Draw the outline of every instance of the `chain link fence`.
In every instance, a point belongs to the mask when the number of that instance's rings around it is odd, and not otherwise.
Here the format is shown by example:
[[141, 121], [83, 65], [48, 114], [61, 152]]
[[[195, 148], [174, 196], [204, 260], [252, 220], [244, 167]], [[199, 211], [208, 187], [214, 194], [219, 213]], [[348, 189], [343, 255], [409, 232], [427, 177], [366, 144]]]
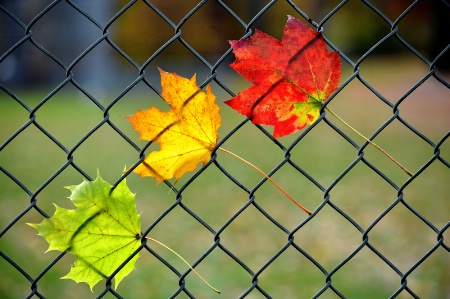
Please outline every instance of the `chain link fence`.
[[[449, 57], [448, 24], [450, 9], [447, 1], [262, 1], [70, 1], [0, 1], [0, 197], [1, 221], [0, 298], [209, 298], [221, 296], [227, 298], [446, 298], [450, 296], [449, 216], [450, 140], [448, 63]], [[266, 127], [253, 124], [221, 103], [249, 85], [228, 67], [234, 58], [227, 40], [251, 36], [256, 27], [280, 39], [288, 13], [322, 32], [329, 47], [340, 51], [343, 68], [341, 86], [327, 104], [347, 121], [405, 165], [414, 174], [411, 178], [366, 142], [324, 111], [316, 123], [293, 135], [276, 141]], [[54, 213], [54, 204], [72, 209], [64, 187], [95, 177], [97, 168], [106, 180], [117, 184], [125, 178], [136, 196], [144, 234], [162, 241], [180, 253], [213, 285], [223, 292], [217, 296], [198, 280], [192, 271], [171, 254], [148, 242], [143, 244], [137, 268], [115, 291], [109, 278], [90, 292], [86, 285], [58, 279], [67, 273], [73, 260], [65, 253], [46, 252], [47, 244], [26, 223], [36, 223]], [[163, 109], [157, 67], [189, 78], [196, 72], [201, 89], [210, 83], [220, 103], [223, 122], [219, 144], [257, 165], [313, 213], [309, 217], [297, 209], [264, 178], [245, 165], [222, 153], [214, 152], [210, 162], [178, 181], [155, 186], [153, 179], [144, 179], [123, 171], [124, 166], [137, 165], [156, 146], [142, 141], [123, 117], [154, 105]]]

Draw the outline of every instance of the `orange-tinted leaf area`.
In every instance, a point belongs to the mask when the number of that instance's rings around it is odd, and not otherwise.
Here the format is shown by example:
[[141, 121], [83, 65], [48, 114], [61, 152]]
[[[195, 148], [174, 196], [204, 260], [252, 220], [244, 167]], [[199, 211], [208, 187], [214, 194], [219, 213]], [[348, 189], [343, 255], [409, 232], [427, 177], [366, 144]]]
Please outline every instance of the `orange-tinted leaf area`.
[[271, 36], [257, 30], [252, 37], [230, 42], [237, 60], [231, 64], [232, 68], [253, 84], [253, 85], [225, 103], [240, 113], [252, 119], [253, 123], [274, 126], [273, 137], [280, 137], [297, 131], [317, 120], [324, 101], [338, 88], [341, 65], [338, 52], [328, 52], [322, 35], [293, 17], [289, 16], [286, 24], [281, 42]]
[[161, 150], [150, 153], [145, 159], [134, 171], [142, 176], [150, 176], [155, 178], [158, 183], [175, 177], [180, 178], [184, 173], [195, 170], [199, 162], [207, 163], [211, 156], [211, 152], [218, 140], [218, 129], [221, 124], [219, 109], [215, 101], [215, 97], [208, 84], [205, 94], [197, 85], [195, 75], [190, 79], [184, 78], [173, 73], [168, 73], [160, 70], [162, 90], [161, 96], [172, 108], [165, 113], [152, 106], [147, 110], [139, 110], [136, 114], [126, 117], [140, 134], [140, 139], [157, 142]]

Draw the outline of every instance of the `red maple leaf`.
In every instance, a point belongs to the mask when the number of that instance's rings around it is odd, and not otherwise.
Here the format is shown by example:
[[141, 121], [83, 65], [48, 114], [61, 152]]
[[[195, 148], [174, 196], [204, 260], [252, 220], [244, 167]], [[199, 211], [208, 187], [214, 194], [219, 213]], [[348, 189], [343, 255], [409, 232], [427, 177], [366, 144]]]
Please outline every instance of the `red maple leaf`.
[[252, 37], [230, 42], [237, 60], [230, 66], [254, 85], [243, 91], [225, 103], [240, 113], [252, 119], [253, 124], [274, 125], [273, 137], [281, 137], [297, 131], [314, 122], [318, 117], [323, 104], [338, 87], [340, 75], [341, 64], [338, 52], [328, 52], [326, 45], [320, 32], [316, 32], [295, 18], [289, 16], [286, 24], [281, 42], [266, 33], [257, 30]]

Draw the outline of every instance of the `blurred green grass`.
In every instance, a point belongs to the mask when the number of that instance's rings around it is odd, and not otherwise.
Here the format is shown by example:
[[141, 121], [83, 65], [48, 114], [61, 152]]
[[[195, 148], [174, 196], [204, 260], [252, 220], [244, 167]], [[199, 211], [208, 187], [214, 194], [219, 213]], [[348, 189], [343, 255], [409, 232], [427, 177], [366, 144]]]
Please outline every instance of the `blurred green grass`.
[[[398, 198], [397, 191], [361, 161], [335, 185], [330, 185], [357, 157], [358, 151], [322, 121], [310, 131], [291, 151], [291, 159], [329, 191], [331, 201], [356, 221], [363, 229], [367, 229], [383, 211]], [[93, 178], [98, 170], [104, 179], [113, 184], [121, 175], [124, 166], [130, 166], [138, 160], [139, 153], [106, 123], [78, 147], [78, 142], [103, 119], [103, 112], [86, 98], [69, 87], [59, 92], [36, 111], [36, 121], [69, 150], [75, 148], [73, 161]], [[83, 177], [70, 166], [47, 185], [47, 181], [67, 160], [67, 155], [32, 124], [0, 151], [0, 165], [18, 179], [32, 192], [37, 194], [38, 206], [52, 216], [55, 204], [72, 209], [65, 186], [81, 183]], [[369, 242], [404, 273], [429, 250], [436, 244], [436, 234], [401, 203], [368, 232]], [[330, 272], [362, 244], [362, 234], [330, 206], [325, 206], [319, 214], [294, 234], [296, 243]], [[288, 236], [251, 205], [220, 233], [220, 243], [256, 272], [286, 244]], [[219, 230], [248, 200], [248, 195], [225, 176], [212, 164], [182, 192], [183, 203], [214, 229]], [[401, 286], [400, 277], [366, 246], [332, 276], [333, 285], [347, 298], [387, 298]], [[326, 285], [325, 275], [307, 259], [292, 248], [288, 249], [258, 276], [258, 284], [274, 298], [310, 298]], [[450, 129], [448, 91], [433, 78], [420, 87], [399, 106], [401, 116], [434, 142], [438, 142]], [[440, 230], [449, 221], [450, 205], [448, 200], [450, 171], [442, 163], [436, 161], [404, 189], [404, 200]], [[0, 240], [0, 249], [35, 279], [57, 255], [56, 251], [45, 253], [48, 244], [26, 222], [41, 222], [42, 216], [32, 209], [20, 219]], [[214, 236], [180, 207], [175, 207], [149, 234], [176, 250], [192, 264], [214, 244]], [[357, 81], [350, 83], [328, 106], [365, 135], [369, 136], [392, 115], [392, 109], [383, 103]], [[122, 282], [118, 292], [126, 298], [167, 298], [177, 290], [178, 278], [151, 254], [144, 251], [135, 271]], [[362, 76], [384, 96], [394, 102], [426, 72], [421, 65], [398, 59], [393, 61], [370, 61], [363, 66]], [[251, 123], [247, 123], [222, 145], [268, 173], [284, 159], [284, 152]], [[433, 148], [407, 129], [396, 120], [375, 138], [376, 142], [415, 174], [433, 155]], [[223, 291], [222, 298], [236, 298], [251, 286], [253, 277], [217, 247], [196, 269], [213, 285]], [[450, 293], [450, 261], [448, 252], [439, 247], [429, 258], [408, 276], [408, 286], [422, 298], [443, 298]], [[176, 196], [165, 184], [156, 186], [155, 180], [131, 174], [127, 181], [136, 198], [144, 230], [172, 205]], [[58, 279], [67, 273], [74, 258], [66, 255], [38, 281], [38, 292], [49, 298], [91, 298], [103, 290], [102, 283], [91, 294], [87, 285]], [[267, 182], [256, 190], [256, 202], [277, 221], [291, 231], [306, 219], [306, 215], [297, 208], [272, 185]], [[324, 193], [290, 165], [286, 164], [273, 177], [293, 198], [314, 211], [323, 201]], [[124, 116], [153, 105], [164, 107], [157, 95], [130, 92], [109, 110], [109, 120], [139, 145], [144, 146]], [[4, 174], [0, 172], [0, 225], [2, 229], [30, 204], [30, 196]], [[1, 143], [28, 121], [29, 113], [5, 94], [0, 94], [0, 139]], [[30, 293], [30, 282], [3, 259], [0, 259], [0, 298], [21, 298]], [[253, 188], [261, 179], [260, 175], [241, 161], [217, 151], [217, 161], [247, 188]], [[409, 177], [371, 146], [364, 149], [364, 157], [400, 187]], [[229, 98], [213, 83], [213, 91], [217, 94], [223, 122], [219, 135], [223, 137], [244, 119], [221, 102]], [[219, 298], [191, 273], [186, 280], [188, 289], [198, 298]], [[46, 96], [46, 91], [18, 91], [21, 97], [32, 109]], [[150, 246], [183, 273], [188, 268], [169, 252], [149, 242]], [[328, 119], [361, 145], [362, 141], [329, 114]], [[445, 141], [440, 148], [441, 156], [450, 161], [450, 141]], [[300, 136], [301, 132], [279, 140], [287, 148]], [[180, 189], [193, 175], [187, 174], [175, 185]], [[240, 91], [245, 82], [232, 82], [232, 90]], [[328, 289], [321, 298], [338, 298]], [[265, 298], [255, 290], [246, 298]], [[398, 298], [411, 298], [407, 293], [402, 292]], [[344, 69], [343, 81], [352, 71]], [[158, 148], [153, 144], [146, 153]]]

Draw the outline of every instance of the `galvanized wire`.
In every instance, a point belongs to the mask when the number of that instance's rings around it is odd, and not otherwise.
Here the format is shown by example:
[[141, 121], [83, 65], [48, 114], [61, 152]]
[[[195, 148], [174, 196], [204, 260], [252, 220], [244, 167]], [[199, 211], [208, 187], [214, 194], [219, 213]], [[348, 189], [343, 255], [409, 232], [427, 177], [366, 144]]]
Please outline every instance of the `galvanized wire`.
[[[422, 1], [414, 1], [395, 19], [391, 19], [384, 11], [369, 1], [362, 1], [363, 5], [391, 29], [368, 50], [355, 60], [350, 54], [340, 51], [341, 59], [353, 68], [353, 72], [325, 104], [317, 122], [298, 133], [298, 137], [287, 147], [272, 136], [263, 126], [253, 125], [285, 155], [269, 172], [267, 176], [273, 176], [283, 167], [291, 167], [323, 193], [323, 200], [318, 202], [311, 215], [299, 223], [292, 229], [287, 228], [257, 201], [256, 191], [268, 182], [266, 178], [261, 179], [254, 187], [249, 187], [239, 181], [218, 157], [216, 150], [242, 128], [250, 124], [251, 120], [245, 119], [221, 138], [209, 162], [196, 172], [179, 188], [170, 182], [165, 182], [175, 195], [175, 199], [165, 211], [143, 230], [143, 237], [148, 236], [157, 225], [176, 209], [181, 209], [212, 235], [212, 244], [191, 264], [194, 268], [207, 261], [211, 253], [219, 251], [227, 255], [251, 276], [247, 289], [238, 298], [243, 298], [256, 291], [260, 297], [271, 298], [280, 296], [267, 291], [259, 282], [260, 276], [289, 249], [293, 249], [313, 264], [323, 275], [323, 286], [311, 297], [323, 299], [330, 292], [341, 298], [347, 297], [333, 281], [336, 274], [361, 251], [369, 249], [398, 276], [398, 288], [390, 297], [394, 298], [405, 292], [416, 299], [420, 297], [408, 282], [411, 273], [420, 266], [440, 247], [448, 253], [450, 248], [443, 239], [450, 223], [438, 228], [404, 199], [404, 190], [433, 163], [437, 162], [450, 169], [450, 162], [441, 153], [441, 148], [449, 137], [450, 131], [436, 142], [417, 129], [400, 114], [399, 105], [426, 81], [433, 78], [449, 90], [450, 85], [436, 67], [450, 49], [448, 45], [436, 56], [429, 59], [399, 34], [399, 24]], [[3, 19], [12, 22], [23, 30], [23, 36], [0, 54], [0, 65], [26, 43], [33, 45], [35, 51], [53, 61], [65, 74], [65, 78], [33, 108], [20, 98], [7, 83], [0, 82], [0, 88], [9, 99], [14, 101], [29, 114], [29, 119], [0, 145], [0, 152], [28, 128], [33, 127], [39, 130], [67, 156], [65, 163], [34, 191], [14, 175], [15, 170], [0, 164], [0, 169], [7, 179], [13, 182], [29, 196], [29, 203], [17, 216], [4, 215], [12, 220], [0, 231], [0, 236], [8, 235], [17, 223], [31, 212], [36, 211], [44, 217], [49, 217], [49, 212], [40, 207], [39, 195], [61, 174], [69, 168], [73, 168], [88, 180], [93, 180], [75, 158], [76, 151], [98, 130], [106, 126], [113, 130], [134, 149], [136, 158], [134, 165], [127, 169], [114, 184], [115, 186], [128, 176], [144, 159], [151, 142], [141, 146], [119, 128], [111, 119], [110, 111], [138, 84], [143, 84], [156, 93], [158, 89], [146, 75], [146, 68], [159, 57], [164, 50], [175, 44], [183, 47], [210, 73], [200, 85], [201, 89], [213, 81], [231, 97], [236, 94], [220, 78], [220, 68], [232, 56], [231, 47], [212, 62], [198, 52], [183, 36], [183, 28], [188, 20], [207, 4], [212, 2], [222, 8], [222, 13], [234, 19], [242, 28], [242, 37], [249, 37], [254, 33], [255, 23], [277, 3], [283, 2], [290, 6], [290, 13], [320, 32], [341, 9], [345, 8], [349, 1], [342, 1], [328, 11], [322, 20], [314, 20], [293, 0], [273, 0], [268, 2], [246, 22], [225, 1], [200, 1], [177, 23], [169, 18], [152, 0], [129, 1], [104, 24], [82, 8], [78, 1], [56, 0], [41, 8], [27, 24], [10, 7], [12, 1], [0, 4]], [[326, 107], [332, 104], [335, 97], [351, 83], [358, 81], [383, 104], [392, 110], [392, 115], [368, 137], [372, 141], [391, 124], [398, 121], [410, 132], [433, 148], [433, 156], [416, 171], [413, 176], [400, 185], [366, 158], [365, 151], [371, 146], [369, 142], [361, 143], [344, 131], [326, 111]], [[403, 206], [435, 233], [436, 240], [433, 246], [407, 270], [402, 270], [371, 242], [370, 232], [397, 206]], [[389, 100], [361, 75], [361, 64], [390, 39], [395, 39], [411, 54], [418, 58], [428, 68], [428, 72], [395, 102]], [[356, 166], [364, 164], [397, 192], [396, 199], [365, 229], [332, 200], [331, 193]], [[60, 91], [69, 84], [86, 96], [102, 113], [104, 117], [71, 148], [67, 147], [48, 131], [37, 119], [36, 113], [43, 107]], [[360, 245], [330, 270], [325, 267], [300, 245], [295, 235], [326, 208], [330, 208], [341, 216], [361, 234]], [[248, 200], [217, 230], [193, 211], [183, 200], [183, 193], [209, 167], [217, 169], [234, 184], [248, 194]], [[251, 267], [221, 241], [221, 236], [233, 222], [250, 207], [254, 207], [285, 236], [285, 244], [259, 268]], [[303, 169], [292, 157], [292, 151], [307, 138], [318, 124], [327, 126], [355, 149], [356, 154], [346, 168], [327, 186]], [[68, 64], [38, 41], [33, 32], [37, 23], [45, 22], [59, 3], [67, 3], [87, 22], [102, 31], [101, 35]], [[143, 62], [139, 63], [123, 50], [111, 36], [112, 26], [138, 2], [144, 4], [173, 29], [173, 35]], [[134, 69], [135, 76], [130, 84], [125, 88], [107, 105], [90, 93], [75, 77], [77, 66], [102, 43], [106, 43]], [[30, 292], [26, 297], [51, 298], [58, 294], [46, 294], [39, 288], [41, 279], [58, 263], [65, 254], [60, 254], [36, 275], [31, 274], [30, 269], [20, 266], [21, 262], [11, 258], [2, 250], [0, 256], [29, 282]], [[163, 263], [178, 279], [178, 285], [174, 286], [173, 299], [181, 294], [196, 299], [196, 294], [192, 292], [186, 278], [192, 271], [181, 271], [148, 245], [148, 241], [143, 238], [141, 247], [134, 253], [147, 252]], [[120, 291], [112, 289], [112, 278], [133, 256], [129, 257], [107, 281], [102, 292], [95, 295], [99, 298], [109, 295], [121, 298]], [[326, 30], [324, 36], [329, 48], [336, 50], [341, 50], [328, 38]], [[18, 248], [25, 241], [17, 238]], [[443, 0], [442, 5], [449, 11], [448, 4]]]

